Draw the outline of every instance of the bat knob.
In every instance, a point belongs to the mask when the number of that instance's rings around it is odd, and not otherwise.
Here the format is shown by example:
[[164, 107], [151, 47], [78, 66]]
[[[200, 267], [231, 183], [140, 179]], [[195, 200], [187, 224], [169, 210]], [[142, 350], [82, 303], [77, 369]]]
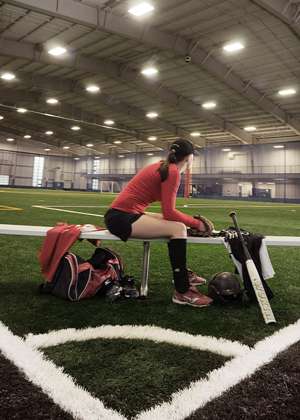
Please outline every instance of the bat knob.
[[236, 212], [232, 212], [229, 214], [230, 216], [231, 217], [236, 215]]

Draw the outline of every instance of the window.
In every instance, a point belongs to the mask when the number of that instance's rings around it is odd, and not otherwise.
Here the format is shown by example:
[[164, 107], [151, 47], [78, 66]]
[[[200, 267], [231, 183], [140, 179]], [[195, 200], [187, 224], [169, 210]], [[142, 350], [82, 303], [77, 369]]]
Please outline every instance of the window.
[[33, 179], [32, 186], [35, 187], [41, 187], [42, 185], [42, 181], [44, 165], [44, 157], [35, 157], [34, 160]]
[[9, 185], [9, 175], [0, 175], [0, 185]]
[[93, 174], [99, 174], [100, 162], [99, 158], [97, 161], [95, 158], [93, 166]]
[[[100, 160], [98, 159], [96, 160], [95, 158], [93, 165], [93, 174], [99, 174], [100, 162]], [[98, 190], [99, 181], [98, 178], [96, 178], [92, 180], [92, 189], [94, 190]]]

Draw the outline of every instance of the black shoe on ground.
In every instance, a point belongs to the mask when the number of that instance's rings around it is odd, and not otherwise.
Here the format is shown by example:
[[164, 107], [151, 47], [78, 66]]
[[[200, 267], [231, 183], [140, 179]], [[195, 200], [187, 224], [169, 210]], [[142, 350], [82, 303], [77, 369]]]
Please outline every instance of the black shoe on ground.
[[116, 299], [121, 296], [121, 294], [122, 288], [121, 288], [119, 280], [111, 280], [108, 284], [104, 285], [107, 287], [106, 296], [105, 298], [107, 303], [111, 303], [112, 302]]
[[132, 276], [126, 275], [123, 279], [122, 283], [123, 289], [123, 293], [126, 298], [131, 298], [131, 299], [139, 297], [139, 293], [134, 284], [134, 277]]

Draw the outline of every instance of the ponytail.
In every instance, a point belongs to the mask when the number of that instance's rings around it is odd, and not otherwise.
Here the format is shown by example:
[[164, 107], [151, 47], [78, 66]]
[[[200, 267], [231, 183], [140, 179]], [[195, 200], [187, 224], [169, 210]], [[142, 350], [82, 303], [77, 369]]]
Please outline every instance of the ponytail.
[[172, 163], [176, 163], [177, 161], [174, 150], [170, 150], [168, 154], [166, 159], [162, 161], [158, 169], [158, 171], [161, 177], [161, 182], [165, 181], [168, 177], [169, 173], [169, 164]]

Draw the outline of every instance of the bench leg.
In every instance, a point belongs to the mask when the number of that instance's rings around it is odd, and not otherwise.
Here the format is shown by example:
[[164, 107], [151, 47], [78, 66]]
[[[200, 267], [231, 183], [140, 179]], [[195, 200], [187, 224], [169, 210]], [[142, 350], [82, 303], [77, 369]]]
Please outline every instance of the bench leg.
[[147, 298], [148, 286], [148, 275], [149, 267], [150, 247], [150, 242], [145, 242], [143, 243], [144, 247], [143, 262], [142, 281], [140, 289], [140, 296], [144, 298]]

